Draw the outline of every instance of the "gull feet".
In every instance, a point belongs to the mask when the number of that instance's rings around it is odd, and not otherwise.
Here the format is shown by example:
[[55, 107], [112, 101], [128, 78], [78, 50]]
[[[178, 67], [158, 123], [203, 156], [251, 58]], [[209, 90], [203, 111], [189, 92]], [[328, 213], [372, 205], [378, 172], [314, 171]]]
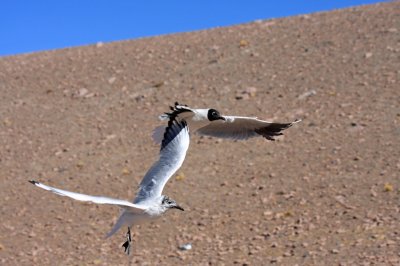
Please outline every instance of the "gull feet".
[[130, 249], [132, 240], [131, 236], [130, 227], [128, 227], [128, 232], [126, 234], [126, 240], [122, 246], [123, 248], [124, 246], [125, 250], [124, 252], [128, 255], [130, 254]]

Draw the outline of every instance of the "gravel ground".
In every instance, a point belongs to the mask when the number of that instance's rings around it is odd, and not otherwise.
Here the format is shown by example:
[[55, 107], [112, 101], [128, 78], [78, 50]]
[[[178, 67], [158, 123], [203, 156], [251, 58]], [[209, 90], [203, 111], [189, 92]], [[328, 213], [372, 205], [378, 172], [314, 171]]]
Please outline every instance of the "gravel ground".
[[[0, 199], [0, 265], [263, 265], [400, 265], [400, 88], [400, 1], [323, 13], [271, 20], [262, 20], [232, 27], [66, 49], [0, 58]], [[150, 136], [153, 128], [160, 124], [157, 117], [176, 101], [195, 107], [213, 107], [226, 114], [245, 115], [286, 122], [302, 117], [303, 122], [285, 131], [285, 136], [272, 143], [261, 138], [238, 142], [194, 136], [183, 166], [167, 185], [164, 192], [185, 207], [185, 212], [171, 211], [157, 221], [134, 227], [134, 255], [127, 257], [120, 246], [124, 241], [125, 229], [108, 240], [103, 239], [120, 213], [116, 208], [83, 203], [60, 197], [33, 187], [26, 181], [33, 178], [53, 186], [90, 194], [132, 199], [142, 177], [157, 156], [159, 147], [152, 143]], [[181, 251], [178, 247], [187, 243], [192, 243], [192, 250]]]

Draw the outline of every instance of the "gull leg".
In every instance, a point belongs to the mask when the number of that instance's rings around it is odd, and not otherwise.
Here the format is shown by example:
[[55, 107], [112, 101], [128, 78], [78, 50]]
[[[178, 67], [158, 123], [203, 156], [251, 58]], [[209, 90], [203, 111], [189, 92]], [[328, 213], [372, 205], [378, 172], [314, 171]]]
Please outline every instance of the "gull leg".
[[130, 254], [130, 250], [132, 238], [131, 237], [130, 227], [128, 227], [128, 230], [126, 234], [126, 240], [122, 246], [123, 247], [125, 248], [125, 252], [128, 256]]

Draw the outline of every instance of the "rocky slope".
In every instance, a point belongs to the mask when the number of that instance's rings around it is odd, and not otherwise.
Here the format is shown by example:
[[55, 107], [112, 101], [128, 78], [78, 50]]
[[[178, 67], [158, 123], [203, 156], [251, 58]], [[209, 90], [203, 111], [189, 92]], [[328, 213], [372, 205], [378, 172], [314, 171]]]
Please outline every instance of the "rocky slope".
[[[142, 265], [263, 265], [267, 264], [292, 265], [398, 265], [400, 236], [399, 208], [400, 196], [400, 71], [400, 2], [393, 2], [322, 13], [256, 22], [226, 28], [59, 50], [0, 58], [0, 199], [0, 264], [5, 265], [123, 265], [136, 263]], [[75, 202], [35, 188], [26, 181], [33, 178], [54, 186], [85, 193], [131, 199], [142, 177], [157, 156], [159, 147], [152, 143], [150, 136], [152, 129], [161, 123], [156, 118], [176, 101], [196, 107], [214, 107], [223, 113], [253, 116], [278, 121], [290, 121], [302, 117], [303, 122], [289, 129], [279, 141], [271, 142], [261, 139], [236, 142], [193, 136], [189, 151], [183, 166], [167, 185], [165, 192], [186, 208], [184, 212], [172, 211], [155, 223], [134, 227], [134, 256], [127, 257], [120, 246], [124, 240], [124, 230], [105, 241], [104, 236], [118, 216], [117, 208]], [[180, 252], [178, 246], [191, 242], [193, 249]]]

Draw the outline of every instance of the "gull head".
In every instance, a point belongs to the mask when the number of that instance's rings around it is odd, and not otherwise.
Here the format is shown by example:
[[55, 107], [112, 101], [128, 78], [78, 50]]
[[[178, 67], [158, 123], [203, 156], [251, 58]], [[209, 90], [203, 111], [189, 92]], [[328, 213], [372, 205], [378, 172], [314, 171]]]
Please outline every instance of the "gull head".
[[214, 109], [209, 109], [207, 115], [208, 120], [210, 121], [219, 120], [225, 120], [223, 121], [227, 120], [222, 116], [220, 115], [219, 111], [218, 111]]
[[166, 196], [163, 196], [161, 204], [162, 207], [166, 209], [170, 209], [174, 208], [179, 210], [184, 211], [184, 209], [178, 205], [175, 201]]

